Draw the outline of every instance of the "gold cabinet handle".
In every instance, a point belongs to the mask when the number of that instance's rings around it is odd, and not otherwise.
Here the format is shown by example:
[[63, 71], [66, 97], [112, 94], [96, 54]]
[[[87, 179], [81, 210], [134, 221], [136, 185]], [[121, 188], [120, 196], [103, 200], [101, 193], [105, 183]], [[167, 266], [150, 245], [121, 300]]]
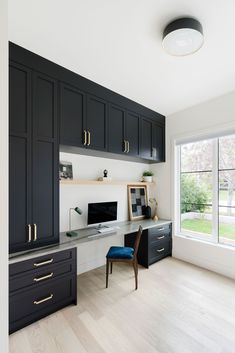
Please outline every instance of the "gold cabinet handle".
[[166, 237], [164, 235], [159, 237], [156, 239], [160, 239], [158, 240], [163, 239]]
[[32, 228], [30, 223], [29, 225], [28, 223], [28, 243], [32, 241], [32, 229], [30, 228]]
[[127, 153], [129, 153], [130, 149], [129, 141], [127, 141]]
[[165, 229], [163, 227], [161, 228], [156, 229], [159, 231], [163, 231]]
[[91, 140], [91, 136], [90, 131], [87, 131], [88, 137], [87, 147], [88, 146], [90, 146]]
[[46, 279], [51, 278], [53, 276], [53, 272], [50, 273], [50, 274], [40, 277], [38, 277], [34, 278], [35, 283], [36, 282], [39, 282]]
[[34, 228], [34, 237], [33, 241], [36, 241], [37, 239], [37, 225], [35, 224], [33, 224]]
[[85, 130], [83, 131], [84, 135], [84, 141], [83, 145], [85, 146], [87, 143], [87, 131]]
[[162, 249], [158, 249], [157, 252], [161, 252], [165, 250], [164, 248], [160, 248]]
[[51, 300], [53, 298], [53, 294], [49, 294], [51, 295], [43, 299], [39, 300], [35, 300], [33, 303], [37, 305], [38, 305], [44, 302]]
[[124, 140], [124, 151], [122, 152], [126, 153], [127, 149], [126, 140]]
[[36, 267], [39, 267], [44, 265], [49, 264], [53, 262], [53, 258], [39, 263], [34, 263], [35, 268]]

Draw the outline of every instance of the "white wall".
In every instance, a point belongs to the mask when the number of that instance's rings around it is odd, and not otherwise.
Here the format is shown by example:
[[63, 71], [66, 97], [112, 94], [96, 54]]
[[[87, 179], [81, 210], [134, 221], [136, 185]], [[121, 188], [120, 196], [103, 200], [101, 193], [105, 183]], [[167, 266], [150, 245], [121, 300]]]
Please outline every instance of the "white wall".
[[[127, 187], [123, 185], [69, 185], [62, 185], [60, 187], [60, 231], [64, 231], [68, 230], [69, 224], [69, 208], [77, 206], [81, 208], [83, 212], [82, 216], [80, 216], [75, 213], [72, 214], [72, 226], [74, 229], [83, 227], [87, 225], [87, 206], [89, 202], [118, 201], [118, 221], [128, 220], [127, 193]], [[61, 151], [59, 160], [72, 162], [73, 166], [73, 175], [74, 179], [84, 179], [97, 180], [99, 176], [103, 176], [103, 170], [107, 169], [109, 173], [107, 174], [114, 180], [135, 181], [139, 181], [144, 170], [150, 169], [150, 166], [147, 164], [96, 157], [76, 154], [62, 153]]]
[[[166, 163], [152, 166], [157, 178], [157, 197], [159, 205], [158, 209], [160, 217], [174, 219], [174, 193], [173, 178], [174, 174], [173, 161], [174, 156], [172, 146], [174, 138], [182, 138], [194, 136], [198, 134], [209, 133], [235, 128], [235, 91], [231, 93], [209, 101], [178, 113], [174, 114], [166, 118], [166, 154], [167, 158]], [[208, 244], [189, 239], [178, 237], [174, 234], [173, 245], [173, 256], [192, 263], [231, 277], [235, 279], [235, 249], [230, 249], [225, 247]]]
[[1, 310], [0, 317], [0, 351], [3, 353], [8, 353], [8, 46], [7, 23], [7, 0], [1, 0], [0, 5], [0, 163], [1, 167], [0, 190], [0, 238], [1, 242], [0, 251], [0, 306]]

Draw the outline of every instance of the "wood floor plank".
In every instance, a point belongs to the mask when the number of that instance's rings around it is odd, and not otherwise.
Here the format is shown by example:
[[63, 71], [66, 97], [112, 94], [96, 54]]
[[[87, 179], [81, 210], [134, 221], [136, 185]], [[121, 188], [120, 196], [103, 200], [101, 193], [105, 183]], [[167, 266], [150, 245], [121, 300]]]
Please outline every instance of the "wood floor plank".
[[139, 267], [139, 289], [135, 292], [133, 268], [120, 264], [114, 266], [112, 275], [110, 275], [109, 288], [105, 289], [105, 266], [78, 276], [78, 306], [70, 306], [35, 323], [15, 333], [10, 336], [10, 353], [131, 353], [235, 353], [235, 282], [227, 278], [203, 269], [172, 258], [167, 258], [146, 269]]

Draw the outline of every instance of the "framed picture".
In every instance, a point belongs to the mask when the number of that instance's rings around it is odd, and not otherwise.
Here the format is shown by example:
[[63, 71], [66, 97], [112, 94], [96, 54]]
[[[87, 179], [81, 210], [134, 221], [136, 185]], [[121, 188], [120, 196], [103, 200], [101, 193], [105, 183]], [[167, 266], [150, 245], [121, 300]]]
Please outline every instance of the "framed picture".
[[130, 220], [136, 220], [145, 218], [145, 209], [147, 205], [148, 196], [147, 195], [147, 186], [128, 186], [128, 194], [129, 212], [129, 216]]
[[59, 174], [60, 180], [63, 179], [73, 179], [73, 175], [72, 164], [71, 162], [61, 161], [60, 160], [59, 170]]

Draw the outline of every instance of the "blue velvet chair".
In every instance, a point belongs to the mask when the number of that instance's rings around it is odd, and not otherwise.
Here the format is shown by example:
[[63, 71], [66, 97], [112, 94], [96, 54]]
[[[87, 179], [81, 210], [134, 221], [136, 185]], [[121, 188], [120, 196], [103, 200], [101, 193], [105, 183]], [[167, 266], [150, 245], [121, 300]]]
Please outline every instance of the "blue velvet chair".
[[138, 230], [133, 248], [129, 247], [111, 246], [106, 256], [106, 288], [108, 288], [109, 265], [110, 264], [111, 265], [110, 272], [112, 274], [112, 270], [113, 262], [123, 262], [132, 264], [133, 268], [134, 268], [135, 280], [135, 288], [137, 291], [138, 287], [138, 263], [137, 256], [140, 240], [142, 233], [142, 228], [140, 225]]

